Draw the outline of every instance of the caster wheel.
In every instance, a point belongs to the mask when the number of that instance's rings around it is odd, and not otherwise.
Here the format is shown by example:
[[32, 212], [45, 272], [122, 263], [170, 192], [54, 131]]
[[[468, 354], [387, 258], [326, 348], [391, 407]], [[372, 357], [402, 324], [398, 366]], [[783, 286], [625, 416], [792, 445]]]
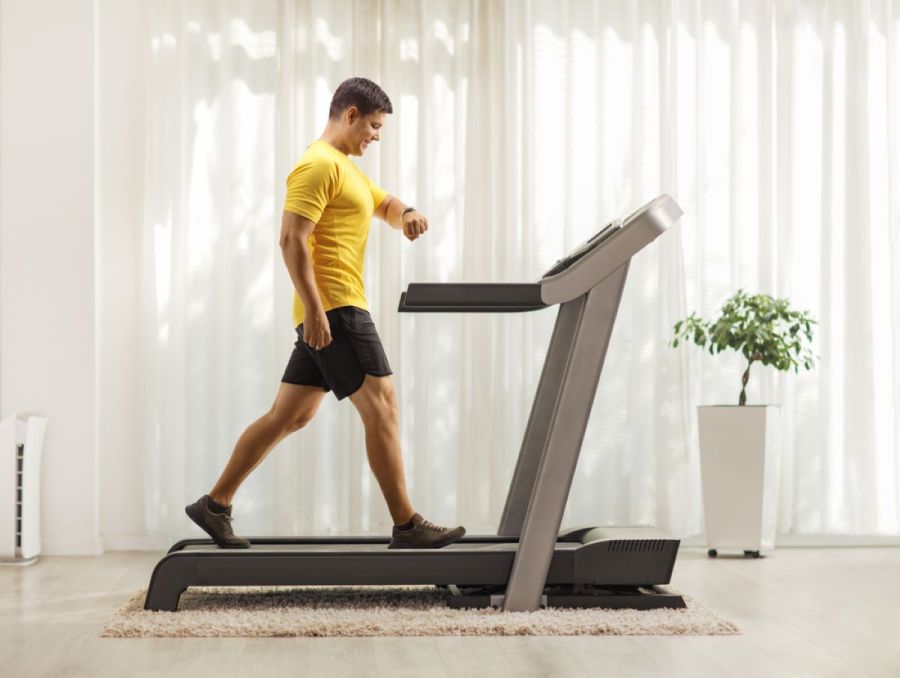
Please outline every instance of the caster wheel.
[[744, 552], [744, 556], [746, 557], [750, 557], [756, 559], [760, 558], [760, 552], [758, 551], [753, 551], [745, 550]]
[[708, 557], [713, 558], [717, 557], [718, 553], [716, 549], [709, 549], [708, 552]]

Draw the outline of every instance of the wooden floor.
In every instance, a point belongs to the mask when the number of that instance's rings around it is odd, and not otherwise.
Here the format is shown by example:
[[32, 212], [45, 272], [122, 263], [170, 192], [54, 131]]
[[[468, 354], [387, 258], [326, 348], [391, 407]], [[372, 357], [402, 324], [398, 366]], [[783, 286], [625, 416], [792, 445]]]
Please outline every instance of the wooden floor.
[[744, 634], [731, 637], [524, 637], [196, 639], [103, 639], [98, 633], [116, 608], [134, 591], [146, 586], [155, 561], [163, 554], [145, 552], [113, 553], [98, 557], [44, 557], [31, 567], [0, 566], [0, 676], [28, 677], [121, 676], [378, 676], [555, 676], [749, 676], [771, 678], [782, 676], [900, 676], [900, 548], [780, 549], [757, 561], [723, 557], [708, 561], [704, 550], [682, 549], [671, 584], [741, 626]]

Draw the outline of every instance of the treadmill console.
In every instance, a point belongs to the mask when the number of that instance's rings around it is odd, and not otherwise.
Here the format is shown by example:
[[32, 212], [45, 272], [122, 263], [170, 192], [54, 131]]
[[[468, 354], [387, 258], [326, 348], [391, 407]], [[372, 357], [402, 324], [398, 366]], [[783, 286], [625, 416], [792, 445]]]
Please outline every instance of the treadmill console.
[[623, 219], [616, 219], [564, 257], [560, 259], [549, 269], [543, 274], [542, 278], [546, 278], [559, 273], [565, 270], [589, 252], [598, 247], [622, 228], [623, 223]]

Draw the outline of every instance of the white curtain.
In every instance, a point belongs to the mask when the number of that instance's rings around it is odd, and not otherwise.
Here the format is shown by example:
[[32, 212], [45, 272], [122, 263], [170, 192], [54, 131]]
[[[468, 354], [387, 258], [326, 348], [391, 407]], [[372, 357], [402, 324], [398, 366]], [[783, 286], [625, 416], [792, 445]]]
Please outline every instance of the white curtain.
[[[673, 323], [693, 310], [709, 317], [737, 287], [786, 297], [816, 317], [816, 371], [786, 376], [754, 367], [749, 390], [750, 403], [780, 402], [784, 415], [784, 462], [779, 525], [780, 533], [884, 535], [900, 533], [900, 138], [900, 2], [819, 1], [361, 2], [160, 0], [154, 4], [147, 64], [147, 206], [140, 239], [143, 357], [137, 369], [147, 427], [138, 447], [145, 465], [147, 530], [173, 539], [187, 532], [182, 506], [211, 488], [242, 430], [270, 407], [295, 338], [290, 319], [292, 287], [277, 246], [285, 178], [303, 151], [323, 130], [333, 89], [346, 77], [364, 75], [381, 84], [395, 105], [378, 143], [358, 163], [376, 182], [429, 216], [430, 232], [412, 244], [382, 222], [372, 222], [364, 278], [372, 312], [395, 374], [403, 451], [413, 504], [425, 517], [483, 533], [496, 529], [557, 310], [525, 314], [397, 314], [398, 295], [412, 281], [535, 281], [550, 264], [606, 223], [667, 191], [686, 212], [680, 224], [633, 260], [563, 524], [656, 524], [680, 537], [703, 533], [695, 406], [736, 402], [743, 365], [737, 357], [668, 348]], [[328, 395], [312, 424], [280, 444], [242, 487], [235, 499], [238, 534], [385, 533], [392, 522], [366, 462], [362, 425], [352, 405]]]

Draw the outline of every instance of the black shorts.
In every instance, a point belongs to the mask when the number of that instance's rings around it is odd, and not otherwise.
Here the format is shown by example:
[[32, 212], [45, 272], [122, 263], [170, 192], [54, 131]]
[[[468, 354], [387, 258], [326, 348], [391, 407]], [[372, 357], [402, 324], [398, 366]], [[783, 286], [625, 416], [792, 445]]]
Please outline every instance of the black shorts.
[[326, 391], [333, 390], [337, 399], [341, 400], [359, 389], [366, 375], [381, 376], [391, 376], [392, 372], [373, 321], [368, 311], [352, 306], [345, 306], [326, 311], [333, 342], [319, 351], [310, 346], [303, 340], [304, 323], [300, 324], [296, 329], [298, 337], [281, 381], [286, 383], [321, 387]]

